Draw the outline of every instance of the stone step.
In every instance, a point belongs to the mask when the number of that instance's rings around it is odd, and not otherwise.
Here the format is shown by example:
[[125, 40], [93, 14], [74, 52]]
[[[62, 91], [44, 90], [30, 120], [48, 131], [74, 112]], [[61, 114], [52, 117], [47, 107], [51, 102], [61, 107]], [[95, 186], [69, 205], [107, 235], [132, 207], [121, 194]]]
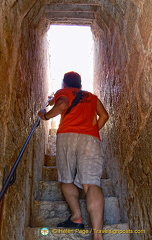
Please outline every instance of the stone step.
[[56, 135], [49, 135], [48, 138], [48, 142], [46, 148], [46, 154], [55, 155], [56, 155]]
[[[57, 170], [56, 166], [43, 166], [42, 173], [42, 177], [44, 181], [57, 181], [58, 177], [57, 176]], [[103, 172], [101, 179], [102, 177], [102, 179], [106, 179], [107, 177], [106, 173], [106, 169], [104, 167]]]
[[58, 177], [57, 176], [57, 170], [56, 166], [51, 166], [53, 167], [48, 166], [50, 167], [43, 166], [42, 171], [42, 177], [44, 181], [57, 181]]
[[52, 128], [50, 129], [49, 130], [49, 136], [52, 135], [56, 136], [57, 130], [58, 129]]
[[[32, 227], [39, 227], [44, 226], [49, 227], [47, 226], [55, 227], [58, 223], [63, 221], [67, 219], [69, 217], [70, 213], [68, 206], [65, 201], [34, 201], [34, 205], [33, 210], [31, 222], [32, 223]], [[105, 198], [104, 215], [104, 224], [107, 225], [116, 224], [120, 223], [120, 214], [118, 201], [116, 197], [107, 197], [109, 198]], [[90, 227], [90, 221], [89, 216], [86, 210], [86, 201], [84, 200], [80, 200], [80, 203], [83, 220], [85, 227]]]
[[53, 140], [53, 144], [55, 142], [56, 143], [57, 134], [56, 136], [55, 131], [57, 130], [54, 129], [52, 129], [48, 131], [52, 134], [50, 134], [48, 136], [48, 142], [51, 144]]
[[[85, 240], [92, 240], [92, 230], [90, 229], [85, 229], [82, 231], [81, 229], [81, 231], [77, 229], [66, 229], [48, 228], [48, 235], [42, 235], [41, 230], [42, 232], [42, 227], [40, 228], [27, 228], [26, 231], [26, 239], [29, 240]], [[106, 232], [103, 234], [104, 240], [130, 240], [130, 235], [127, 233], [121, 233], [125, 231], [127, 232], [129, 229], [129, 228], [128, 224], [124, 223], [123, 224], [119, 224], [109, 225], [104, 226], [103, 229]], [[63, 231], [64, 229], [64, 233]], [[116, 232], [117, 230], [117, 234]]]
[[56, 166], [56, 155], [46, 154], [45, 156], [44, 165], [47, 166]]
[[[39, 195], [37, 199], [37, 200], [42, 201], [51, 201], [60, 200], [58, 201], [64, 200], [64, 198], [61, 191], [60, 187], [60, 183], [56, 181], [41, 181], [39, 184]], [[114, 196], [113, 190], [112, 189], [111, 180], [109, 179], [101, 179], [101, 187], [103, 191], [105, 197], [109, 197]], [[83, 190], [79, 189], [80, 197], [80, 199], [85, 199], [85, 195]]]

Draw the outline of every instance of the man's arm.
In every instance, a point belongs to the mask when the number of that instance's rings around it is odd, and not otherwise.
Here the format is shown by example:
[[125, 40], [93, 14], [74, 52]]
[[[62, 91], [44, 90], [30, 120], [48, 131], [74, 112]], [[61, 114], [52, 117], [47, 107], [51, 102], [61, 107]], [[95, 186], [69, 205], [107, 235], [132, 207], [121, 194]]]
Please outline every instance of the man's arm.
[[109, 116], [103, 105], [99, 99], [97, 101], [97, 115], [99, 116], [98, 121], [98, 126], [99, 130], [102, 128], [109, 118]]
[[51, 118], [55, 117], [60, 114], [68, 108], [68, 98], [64, 97], [60, 97], [55, 104], [51, 110], [47, 112], [45, 111], [47, 110], [43, 109], [38, 112], [38, 116], [43, 120], [49, 120]]

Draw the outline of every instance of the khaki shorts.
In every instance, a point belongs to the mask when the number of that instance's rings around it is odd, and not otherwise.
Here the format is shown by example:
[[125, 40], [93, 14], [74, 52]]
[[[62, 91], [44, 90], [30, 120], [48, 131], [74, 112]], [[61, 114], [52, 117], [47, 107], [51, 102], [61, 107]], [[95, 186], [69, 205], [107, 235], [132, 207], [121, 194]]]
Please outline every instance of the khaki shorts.
[[75, 182], [73, 183], [82, 189], [82, 184], [92, 184], [100, 186], [101, 177], [103, 168], [103, 156], [101, 148], [101, 142], [95, 137], [89, 135], [73, 133], [61, 133], [57, 135], [57, 152], [56, 156], [58, 175], [58, 182], [69, 183]]

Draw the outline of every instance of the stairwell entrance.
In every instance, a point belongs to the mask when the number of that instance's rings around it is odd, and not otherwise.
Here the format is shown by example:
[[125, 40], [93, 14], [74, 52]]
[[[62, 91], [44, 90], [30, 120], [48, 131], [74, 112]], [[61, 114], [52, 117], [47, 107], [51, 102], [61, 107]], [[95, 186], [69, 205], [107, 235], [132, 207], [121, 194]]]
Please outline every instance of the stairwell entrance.
[[50, 25], [50, 28], [47, 34], [50, 48], [50, 80], [51, 84], [50, 89], [54, 92], [61, 88], [62, 80], [65, 73], [69, 71], [73, 71], [77, 72], [81, 75], [82, 81], [82, 85], [83, 89], [89, 91], [93, 92], [93, 82], [92, 84], [93, 78], [93, 38], [90, 26], [60, 25]]
[[[82, 240], [84, 239], [91, 240], [92, 236], [90, 219], [86, 209], [86, 202], [84, 194], [81, 190], [80, 193], [80, 202], [83, 219], [85, 225], [85, 229], [83, 232], [78, 230], [56, 229], [57, 224], [63, 221], [69, 217], [70, 211], [62, 194], [59, 183], [57, 181], [56, 156], [56, 124], [54, 124], [55, 118], [52, 122], [47, 144], [43, 169], [42, 174], [42, 179], [39, 183], [38, 189], [38, 193], [35, 199], [34, 199], [31, 217], [31, 227], [27, 229], [27, 240], [37, 240], [43, 238], [44, 234], [50, 240], [58, 240], [62, 239], [71, 240]], [[83, 70], [87, 69], [87, 73], [91, 66], [86, 64], [87, 60], [82, 57], [82, 52], [86, 50], [84, 46], [79, 51], [79, 46], [74, 43], [71, 50], [69, 41], [66, 49], [66, 41], [64, 34], [59, 36], [58, 32], [58, 38], [52, 41], [51, 37], [53, 37], [53, 31], [50, 30], [49, 34], [50, 45], [51, 49], [50, 53], [51, 57], [51, 90], [55, 91], [61, 87], [62, 79], [65, 72], [73, 70], [76, 71], [82, 75], [82, 84], [85, 90], [90, 90], [90, 85], [93, 90], [93, 84], [91, 85], [91, 80], [87, 80], [91, 77], [83, 75]], [[105, 230], [104, 240], [112, 239], [113, 240], [130, 240], [130, 236], [128, 231], [129, 227], [127, 223], [121, 221], [119, 202], [118, 198], [115, 196], [110, 178], [107, 177], [106, 168], [105, 168], [102, 175], [101, 184], [104, 194], [105, 199], [104, 220], [104, 226], [103, 233]], [[65, 26], [64, 27], [54, 26], [61, 31], [66, 31], [65, 34], [67, 34], [67, 30]], [[69, 31], [68, 36], [68, 40], [73, 41], [71, 37]], [[76, 41], [76, 43], [81, 36], [78, 32]], [[86, 84], [83, 84], [83, 78], [86, 78]], [[53, 44], [57, 50], [54, 53]], [[68, 51], [72, 52], [70, 58]], [[68, 55], [68, 60], [66, 63], [66, 55]], [[73, 27], [75, 31], [79, 27]], [[74, 48], [76, 48], [76, 53], [74, 53]], [[88, 52], [92, 52], [92, 47]], [[87, 43], [85, 40], [85, 46]], [[78, 58], [76, 59], [78, 52]], [[91, 62], [93, 62], [91, 56]], [[75, 60], [73, 65], [73, 59]], [[61, 62], [61, 65], [58, 63]]]

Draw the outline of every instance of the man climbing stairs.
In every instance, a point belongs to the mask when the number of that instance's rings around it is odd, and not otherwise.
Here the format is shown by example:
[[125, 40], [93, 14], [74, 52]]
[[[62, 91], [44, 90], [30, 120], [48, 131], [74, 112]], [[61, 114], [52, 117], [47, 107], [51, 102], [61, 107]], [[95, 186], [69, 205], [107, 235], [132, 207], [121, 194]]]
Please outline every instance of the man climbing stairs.
[[[43, 178], [41, 182], [40, 180], [38, 195], [33, 204], [33, 211], [31, 217], [31, 227], [28, 228], [26, 234], [26, 240], [81, 240], [85, 239], [90, 240], [92, 239], [92, 231], [89, 216], [86, 209], [86, 203], [84, 194], [82, 189], [80, 192], [80, 204], [82, 213], [83, 221], [85, 225], [85, 230], [73, 229], [66, 229], [56, 228], [57, 224], [65, 220], [69, 217], [70, 213], [68, 206], [65, 201], [60, 189], [60, 185], [57, 181], [57, 170], [55, 164], [55, 147], [56, 131], [51, 129], [48, 142], [48, 148], [47, 152], [45, 156], [45, 166], [43, 166]], [[118, 199], [115, 197], [112, 189], [111, 180], [106, 178], [106, 172], [104, 169], [103, 175], [101, 181], [101, 187], [103, 191], [105, 199], [104, 216], [104, 227], [103, 229], [105, 232], [103, 236], [105, 240], [130, 240], [129, 233], [126, 233], [129, 228], [128, 223], [121, 223], [120, 218], [120, 211]]]

